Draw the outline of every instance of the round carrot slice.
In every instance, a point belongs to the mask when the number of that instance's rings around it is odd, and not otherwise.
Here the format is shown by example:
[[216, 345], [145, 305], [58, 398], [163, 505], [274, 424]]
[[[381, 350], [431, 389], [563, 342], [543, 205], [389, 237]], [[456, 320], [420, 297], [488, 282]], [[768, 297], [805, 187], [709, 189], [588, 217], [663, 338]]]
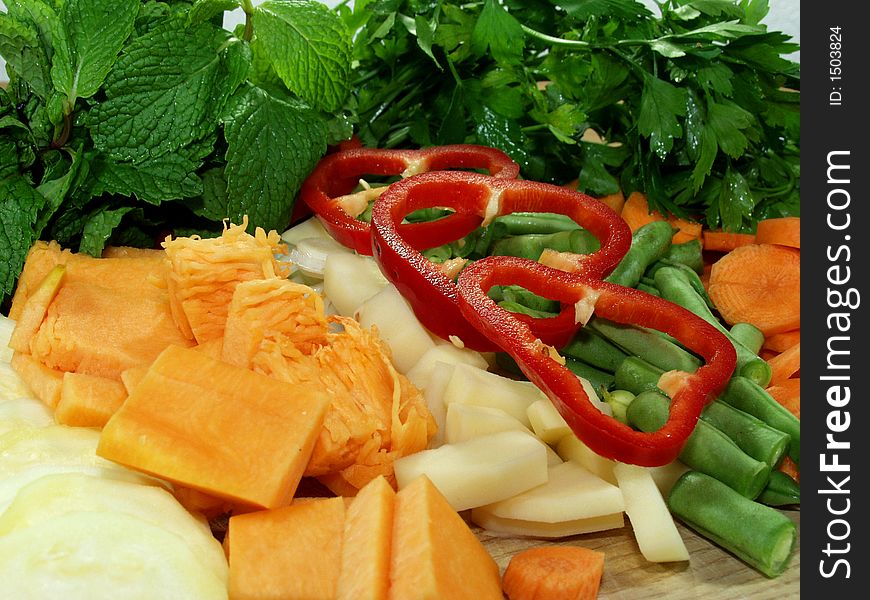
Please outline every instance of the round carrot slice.
[[769, 244], [754, 244], [739, 247], [721, 257], [711, 268], [708, 286], [708, 293], [724, 321], [731, 325], [738, 322], [748, 322], [759, 328], [766, 336], [799, 328], [800, 324], [800, 251], [789, 247]]
[[506, 569], [502, 581], [503, 590], [508, 600], [594, 600], [597, 596], [604, 567], [605, 555], [601, 552], [578, 546], [549, 545], [530, 548], [513, 556]]

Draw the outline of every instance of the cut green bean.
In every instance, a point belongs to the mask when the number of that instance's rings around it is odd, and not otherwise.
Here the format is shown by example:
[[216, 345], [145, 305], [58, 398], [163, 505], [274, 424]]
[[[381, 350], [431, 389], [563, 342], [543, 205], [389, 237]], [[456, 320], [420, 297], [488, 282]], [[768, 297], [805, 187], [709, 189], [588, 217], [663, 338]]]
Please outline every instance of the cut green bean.
[[534, 309], [518, 302], [507, 300], [503, 300], [497, 303], [499, 306], [510, 312], [526, 315], [535, 318], [547, 318], [555, 316], [555, 314]]
[[703, 271], [704, 263], [702, 243], [699, 239], [694, 239], [687, 242], [672, 244], [662, 259], [673, 263], [677, 263], [685, 265], [689, 267], [694, 271], [700, 275]]
[[643, 281], [642, 281], [637, 284], [636, 289], [647, 293], [654, 296], [660, 297], [661, 295], [657, 288]]
[[581, 227], [572, 219], [564, 215], [552, 213], [536, 213], [518, 212], [497, 217], [493, 220], [504, 225], [507, 235], [546, 234], [577, 229]]
[[538, 295], [518, 285], [507, 285], [505, 286], [495, 286], [490, 289], [489, 296], [497, 302], [504, 301], [515, 302], [533, 310], [554, 315], [560, 313], [560, 305], [558, 301], [548, 299]]
[[[679, 459], [691, 468], [716, 478], [747, 498], [756, 498], [768, 482], [771, 470], [768, 465], [748, 455], [732, 440], [724, 433], [700, 418], [679, 455]], [[670, 402], [667, 396], [657, 391], [646, 391], [637, 395], [628, 407], [626, 413], [629, 425], [644, 432], [653, 432], [658, 430], [667, 422]]]
[[621, 348], [628, 354], [638, 357], [663, 370], [679, 370], [693, 373], [702, 364], [702, 360], [654, 330], [634, 325], [626, 325], [598, 317], [594, 317], [587, 323], [587, 327], [609, 340]]
[[715, 401], [706, 406], [700, 417], [727, 435], [745, 452], [754, 458], [767, 464], [771, 469], [775, 469], [785, 456], [790, 444], [790, 435], [771, 427], [761, 420], [724, 402]]
[[765, 339], [764, 333], [757, 327], [750, 323], [737, 322], [731, 327], [730, 332], [732, 337], [756, 354], [760, 351]]
[[664, 371], [659, 368], [636, 356], [628, 356], [620, 365], [615, 372], [614, 384], [617, 389], [623, 389], [635, 394], [639, 394], [645, 391], [658, 390], [658, 381]]
[[606, 391], [603, 395], [603, 400], [610, 406], [614, 418], [623, 423], [628, 425], [627, 409], [635, 397], [635, 394], [627, 390], [619, 389], [615, 389], [611, 391]]
[[718, 399], [756, 417], [772, 427], [789, 435], [790, 439], [788, 455], [796, 464], [800, 465], [800, 420], [778, 402], [762, 387], [750, 379], [740, 376], [733, 376]]
[[591, 329], [587, 327], [579, 330], [570, 343], [558, 351], [564, 356], [576, 359], [603, 370], [614, 373], [621, 363], [627, 358], [627, 354], [617, 346]]
[[767, 485], [757, 499], [757, 501], [769, 506], [793, 506], [800, 505], [800, 487], [798, 483], [788, 475], [779, 470], [771, 471], [771, 475]]
[[589, 381], [596, 390], [606, 389], [613, 389], [615, 378], [614, 374], [595, 367], [579, 360], [568, 357], [564, 357], [566, 362], [565, 366], [574, 374]]
[[648, 223], [640, 227], [633, 233], [630, 248], [614, 270], [605, 280], [609, 282], [628, 287], [635, 287], [649, 266], [664, 255], [670, 247], [674, 229], [672, 225], [666, 221], [660, 220]]
[[755, 353], [734, 338], [715, 315], [711, 311], [705, 300], [693, 287], [685, 273], [680, 269], [668, 266], [659, 269], [654, 276], [656, 287], [660, 290], [662, 297], [683, 307], [700, 317], [721, 331], [732, 343], [737, 354], [737, 362], [736, 373], [750, 378], [761, 385], [766, 385], [770, 382], [771, 372], [770, 365]]
[[594, 252], [600, 248], [600, 242], [592, 233], [583, 228], [546, 234], [527, 234], [504, 237], [495, 241], [489, 249], [489, 254], [501, 256], [513, 256], [525, 258], [532, 260], [538, 260], [545, 249], [549, 249], [561, 252], [571, 252], [577, 254], [588, 254]]
[[794, 522], [778, 510], [742, 496], [715, 479], [696, 471], [689, 471], [680, 477], [668, 496], [667, 504], [672, 514], [694, 530], [733, 554], [768, 577], [773, 578], [782, 574], [788, 565], [797, 535]]

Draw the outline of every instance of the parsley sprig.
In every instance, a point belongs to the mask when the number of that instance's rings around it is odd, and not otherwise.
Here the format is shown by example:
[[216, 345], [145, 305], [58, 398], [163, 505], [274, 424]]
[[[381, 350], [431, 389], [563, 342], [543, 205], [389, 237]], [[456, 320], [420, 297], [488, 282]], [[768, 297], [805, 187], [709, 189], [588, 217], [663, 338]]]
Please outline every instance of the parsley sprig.
[[358, 64], [351, 91], [363, 142], [373, 146], [425, 145], [462, 142], [482, 143], [502, 148], [522, 165], [524, 177], [560, 183], [578, 178], [581, 189], [594, 194], [639, 191], [646, 193], [653, 208], [733, 231], [751, 231], [760, 217], [799, 214], [799, 66], [785, 57], [798, 48], [785, 34], [769, 31], [762, 22], [768, 8], [766, 0], [664, 0], [657, 15], [635, 0], [485, 0], [468, 3], [416, 0], [357, 0], [352, 8], [339, 9], [348, 24], [357, 30], [355, 56]]

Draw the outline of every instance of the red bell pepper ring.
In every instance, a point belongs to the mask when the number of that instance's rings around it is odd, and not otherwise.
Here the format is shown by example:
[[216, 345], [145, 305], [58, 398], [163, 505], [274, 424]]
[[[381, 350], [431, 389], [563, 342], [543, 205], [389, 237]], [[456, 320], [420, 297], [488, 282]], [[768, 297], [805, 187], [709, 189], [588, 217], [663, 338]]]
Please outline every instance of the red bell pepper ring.
[[[372, 241], [375, 257], [385, 275], [409, 302], [421, 324], [443, 339], [458, 338], [464, 346], [481, 351], [496, 351], [501, 345], [490, 340], [463, 316], [458, 307], [458, 293], [454, 282], [425, 257], [406, 239], [400, 225], [406, 215], [421, 208], [444, 207], [452, 209], [458, 214], [481, 216], [485, 225], [494, 217], [515, 212], [548, 212], [566, 215], [597, 237], [600, 243], [599, 251], [586, 255], [578, 255], [574, 265], [578, 272], [593, 278], [603, 278], [613, 270], [631, 246], [631, 230], [618, 214], [604, 204], [584, 194], [559, 186], [534, 181], [498, 178], [469, 172], [445, 171], [424, 173], [393, 184], [375, 201], [372, 211]], [[570, 341], [577, 329], [573, 306], [565, 308], [557, 317], [537, 319], [522, 315], [516, 318], [530, 326], [538, 337], [552, 345], [561, 346]]]
[[[458, 277], [459, 305], [463, 314], [484, 335], [496, 342], [513, 357], [525, 375], [549, 397], [576, 435], [596, 453], [618, 461], [645, 466], [661, 466], [676, 459], [707, 403], [720, 394], [731, 377], [736, 364], [736, 352], [727, 338], [710, 324], [680, 306], [641, 291], [586, 277], [566, 273], [526, 259], [500, 256], [484, 258], [468, 266]], [[554, 349], [546, 347], [526, 324], [496, 304], [486, 293], [493, 285], [516, 284], [551, 299], [578, 306], [578, 313], [585, 313], [588, 321], [589, 312], [620, 323], [640, 325], [668, 333], [704, 359], [705, 363], [696, 372], [684, 375], [672, 398], [669, 419], [659, 431], [647, 433], [637, 431], [602, 412], [591, 403], [578, 378], [560, 360]]]
[[[460, 169], [486, 169], [492, 176], [513, 179], [519, 175], [519, 166], [503, 152], [494, 148], [468, 144], [458, 144], [419, 149], [387, 149], [353, 148], [328, 154], [318, 164], [300, 188], [300, 198], [315, 214], [334, 238], [345, 246], [365, 255], [371, 255], [370, 225], [345, 209], [340, 200], [358, 186], [361, 176], [368, 175], [408, 177], [415, 174], [437, 170]], [[456, 214], [430, 222], [402, 225], [403, 236], [416, 248], [435, 247], [464, 236], [479, 226], [480, 218], [474, 215]]]

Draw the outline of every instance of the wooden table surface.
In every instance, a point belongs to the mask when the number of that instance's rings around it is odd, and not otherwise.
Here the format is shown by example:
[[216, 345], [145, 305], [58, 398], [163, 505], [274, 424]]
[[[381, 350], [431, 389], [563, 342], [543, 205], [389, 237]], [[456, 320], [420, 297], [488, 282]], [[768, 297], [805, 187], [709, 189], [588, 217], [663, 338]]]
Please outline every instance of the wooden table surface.
[[516, 552], [529, 547], [546, 544], [567, 544], [580, 545], [605, 552], [605, 569], [599, 593], [598, 600], [638, 600], [657, 599], [680, 600], [742, 600], [746, 599], [759, 600], [773, 599], [786, 600], [800, 597], [800, 511], [784, 511], [798, 525], [798, 540], [787, 571], [776, 579], [769, 579], [736, 558], [679, 523], [678, 528], [689, 551], [690, 559], [688, 563], [652, 563], [645, 560], [640, 553], [627, 518], [625, 527], [621, 529], [577, 536], [556, 541], [498, 537], [475, 527], [475, 532], [495, 559], [503, 573], [510, 559]]

